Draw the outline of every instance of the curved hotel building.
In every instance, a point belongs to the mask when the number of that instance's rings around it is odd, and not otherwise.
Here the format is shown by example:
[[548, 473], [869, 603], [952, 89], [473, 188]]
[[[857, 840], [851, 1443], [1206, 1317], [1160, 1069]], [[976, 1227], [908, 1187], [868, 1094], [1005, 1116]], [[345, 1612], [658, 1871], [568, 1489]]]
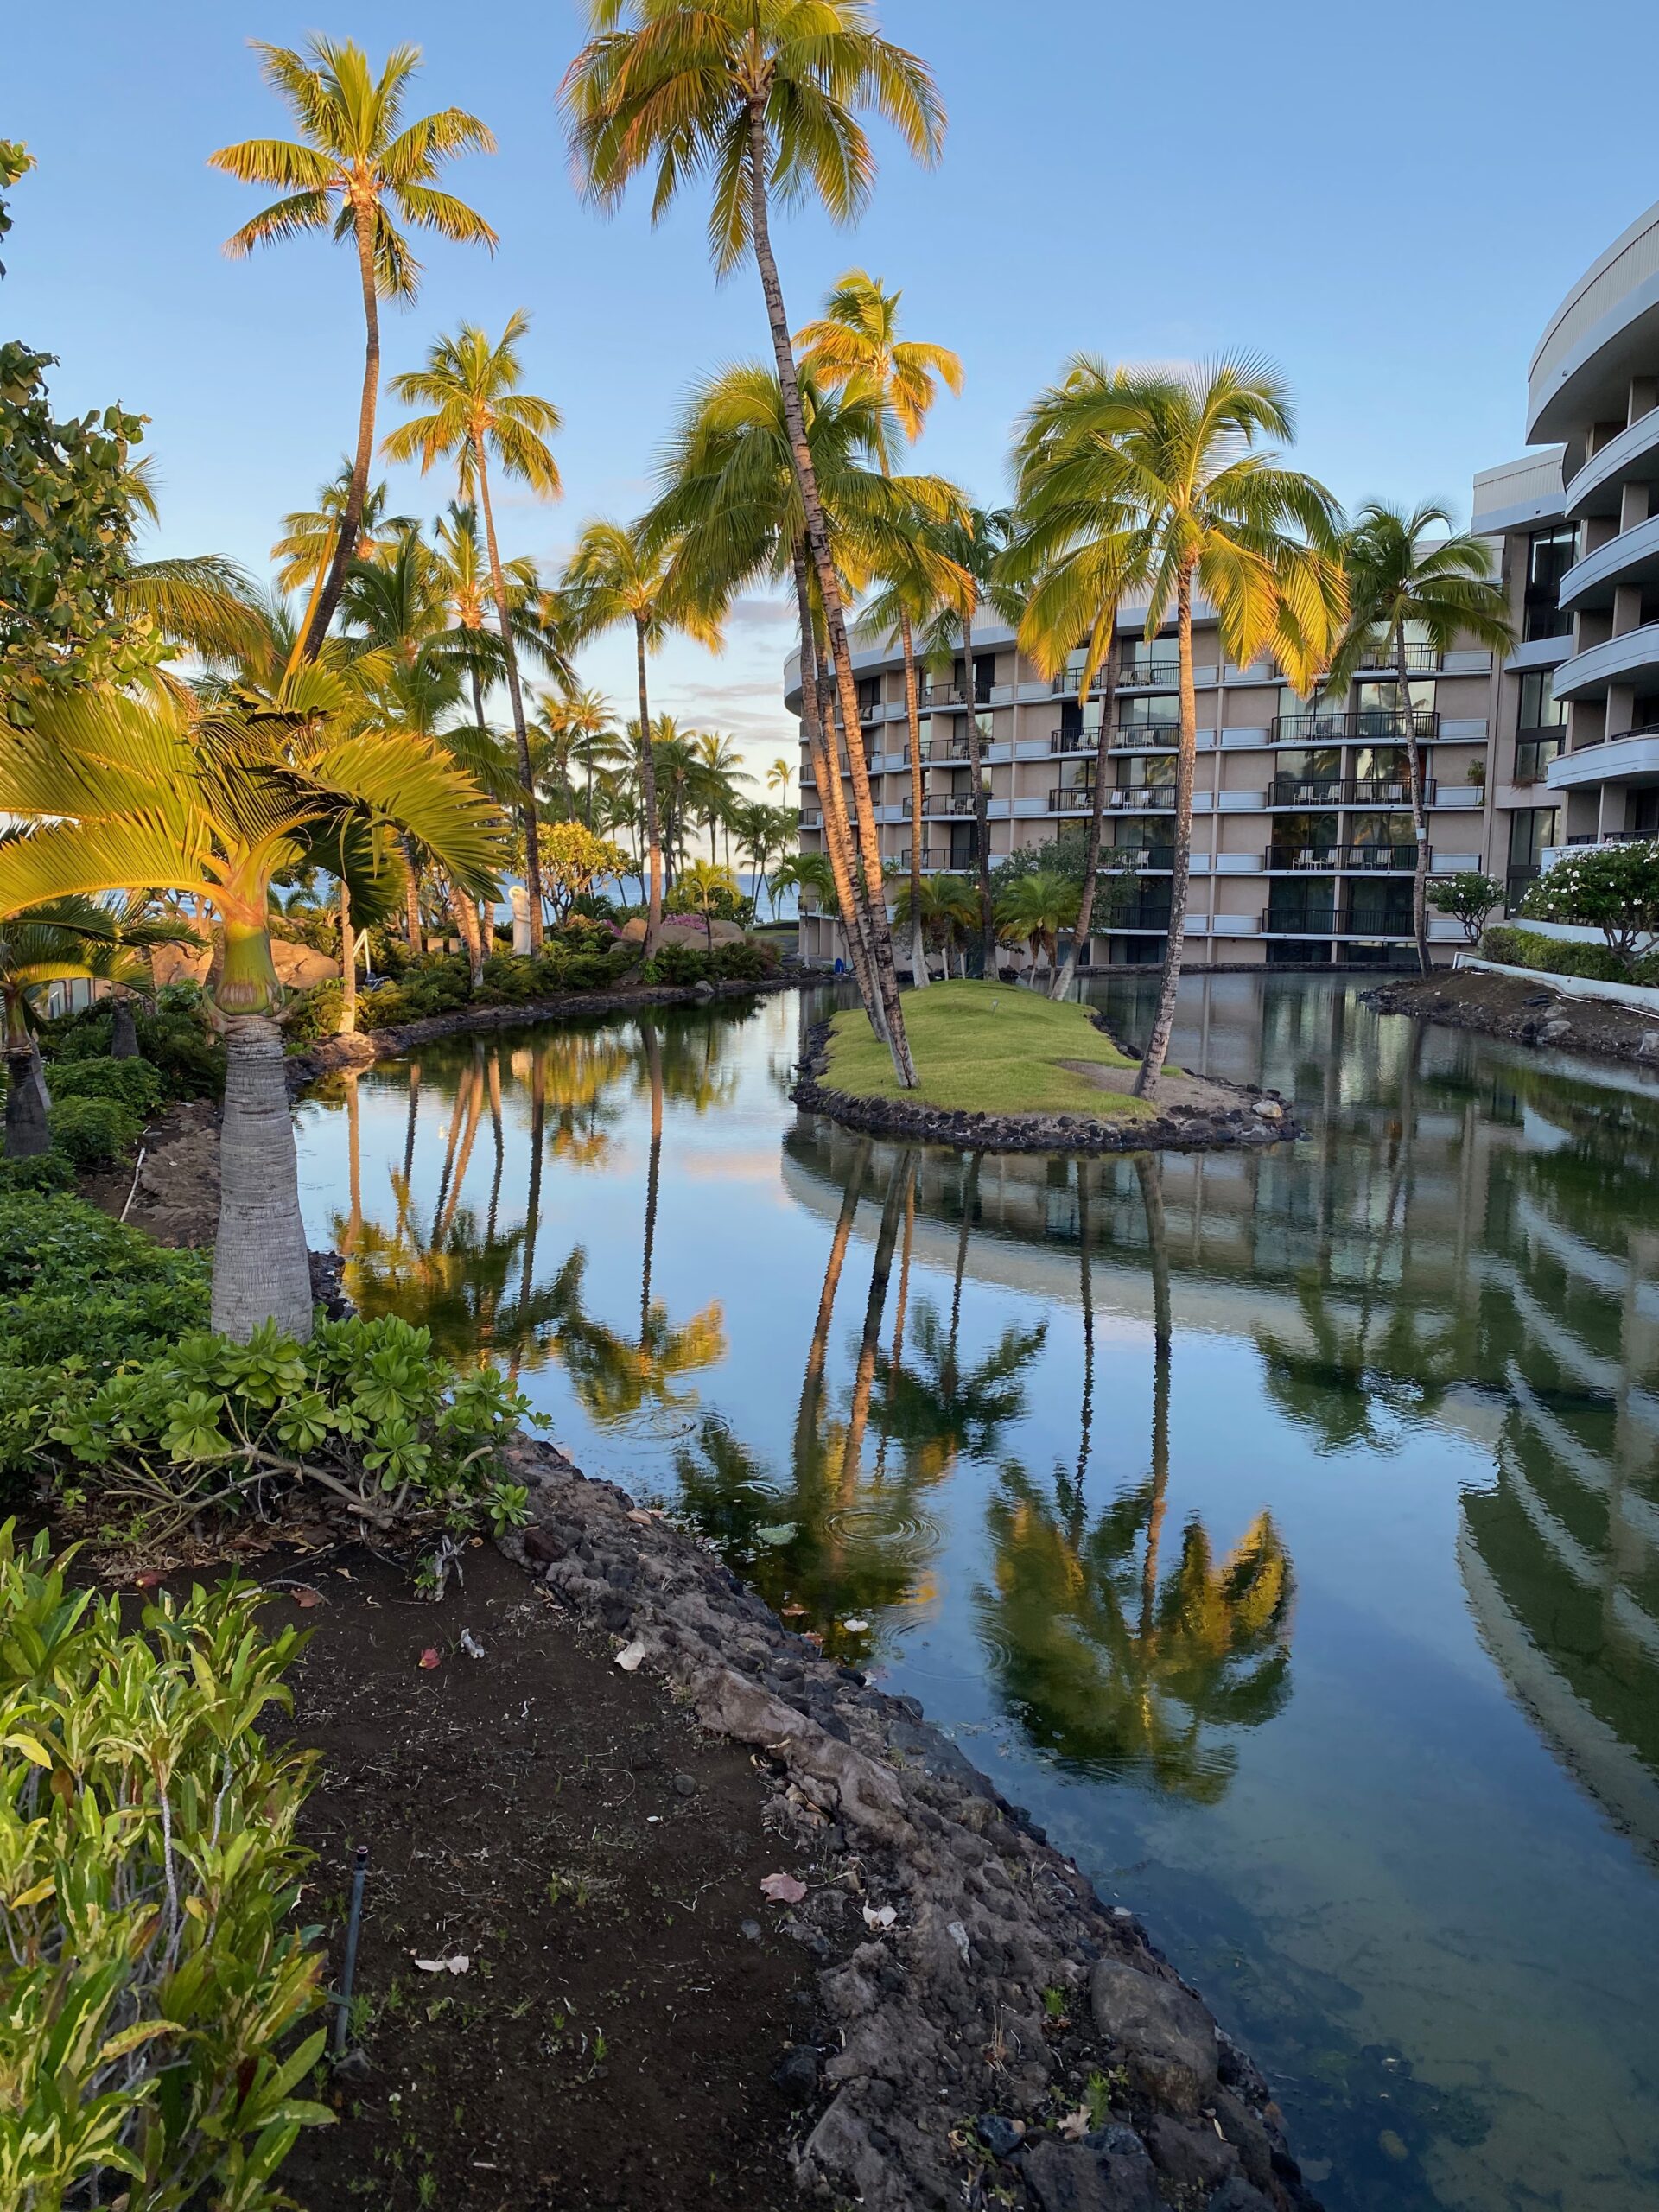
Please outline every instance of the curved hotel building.
[[[1414, 843], [1403, 739], [1408, 713], [1424, 747], [1432, 878], [1479, 868], [1504, 881], [1511, 905], [1557, 852], [1573, 843], [1659, 832], [1659, 207], [1619, 238], [1571, 290], [1531, 363], [1527, 435], [1544, 449], [1476, 476], [1471, 526], [1489, 541], [1517, 640], [1505, 659], [1473, 646], [1437, 653], [1425, 642], [1410, 643], [1408, 701], [1390, 665], [1362, 670], [1343, 697], [1299, 698], [1268, 660], [1242, 669], [1224, 660], [1211, 610], [1197, 609], [1198, 747], [1187, 955], [1192, 965], [1389, 962], [1409, 955]], [[1074, 677], [1043, 680], [1005, 627], [987, 621], [976, 630], [974, 664], [922, 682], [923, 820], [913, 823], [901, 663], [895, 647], [856, 651], [861, 742], [869, 766], [884, 861], [965, 873], [973, 865], [974, 807], [967, 753], [967, 714], [977, 716], [988, 783], [991, 861], [1084, 820], [1090, 808], [1101, 701], [1077, 702]], [[1089, 965], [1160, 960], [1168, 921], [1177, 701], [1173, 630], [1148, 640], [1132, 607], [1120, 619], [1104, 838], [1135, 887], [1096, 926]], [[826, 960], [840, 950], [838, 929], [808, 911], [801, 937], [804, 958]], [[801, 847], [822, 847], [822, 813], [803, 745]], [[1429, 933], [1450, 955], [1462, 928], [1435, 916]], [[799, 712], [798, 662], [785, 672], [786, 704]]]

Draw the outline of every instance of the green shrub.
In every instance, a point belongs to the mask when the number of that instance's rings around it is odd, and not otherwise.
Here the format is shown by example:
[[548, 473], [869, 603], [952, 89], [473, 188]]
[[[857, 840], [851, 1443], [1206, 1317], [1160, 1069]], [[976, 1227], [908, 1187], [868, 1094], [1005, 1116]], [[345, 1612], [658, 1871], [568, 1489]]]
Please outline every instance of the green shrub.
[[206, 2201], [249, 2212], [278, 2205], [273, 2177], [301, 2129], [333, 2116], [294, 2092], [322, 2055], [324, 2031], [291, 2039], [321, 2005], [321, 1955], [291, 1923], [309, 1855], [296, 1842], [296, 1820], [312, 1782], [312, 1755], [268, 1750], [257, 1727], [266, 1708], [291, 1703], [283, 1679], [302, 1641], [291, 1626], [269, 1637], [258, 1627], [259, 1592], [242, 1584], [148, 1605], [142, 1634], [123, 1629], [121, 1599], [70, 1591], [43, 1535], [20, 1552], [10, 1523], [0, 1529], [0, 1724], [10, 1748], [0, 1773], [0, 1857], [8, 1902], [0, 1982], [0, 2203], [19, 2207], [111, 2201], [118, 2176], [145, 2212], [174, 2212]]
[[99, 1471], [99, 1484], [124, 1490], [124, 1478], [139, 1478], [149, 1500], [149, 1533], [159, 1539], [213, 1501], [222, 1508], [284, 1476], [298, 1486], [310, 1480], [363, 1499], [372, 1519], [410, 1508], [444, 1512], [467, 1526], [499, 1473], [499, 1449], [528, 1404], [492, 1365], [458, 1372], [432, 1351], [430, 1331], [388, 1317], [320, 1321], [310, 1343], [302, 1346], [267, 1322], [244, 1345], [207, 1332], [185, 1337], [146, 1362], [99, 1379], [72, 1376], [54, 1408], [48, 1434], [67, 1460]]
[[1627, 962], [1606, 944], [1586, 940], [1559, 939], [1507, 925], [1487, 928], [1481, 938], [1481, 956], [1501, 963], [1589, 979], [1617, 982], [1659, 983], [1659, 956], [1646, 954]]
[[339, 977], [327, 979], [301, 993], [291, 1005], [283, 1029], [284, 1050], [295, 1052], [338, 1034], [343, 1002], [343, 986]]
[[50, 1151], [29, 1159], [11, 1160], [0, 1157], [0, 1197], [11, 1194], [68, 1191], [73, 1185], [73, 1171], [68, 1160], [60, 1153]]
[[644, 976], [653, 984], [683, 988], [709, 978], [710, 957], [704, 949], [670, 943], [660, 945], [643, 970]]
[[73, 1096], [54, 1101], [48, 1116], [52, 1143], [78, 1169], [93, 1169], [112, 1166], [130, 1155], [137, 1143], [142, 1126], [137, 1116], [115, 1098]]
[[[133, 1008], [141, 1056], [158, 1071], [168, 1098], [222, 1097], [225, 1077], [225, 1048], [209, 1025], [205, 995], [193, 983], [166, 985], [157, 995], [156, 1009]], [[109, 1000], [102, 1000], [80, 1013], [41, 1027], [42, 1048], [48, 1059], [48, 1082], [54, 1081], [54, 1064], [108, 1059], [113, 1017]]]
[[723, 981], [760, 981], [773, 974], [779, 964], [779, 957], [773, 947], [747, 940], [717, 945], [713, 956], [710, 971], [715, 979]]
[[165, 1088], [161, 1071], [148, 1060], [102, 1058], [64, 1060], [52, 1066], [48, 1081], [55, 1101], [73, 1097], [112, 1099], [142, 1119], [154, 1113], [162, 1103]]

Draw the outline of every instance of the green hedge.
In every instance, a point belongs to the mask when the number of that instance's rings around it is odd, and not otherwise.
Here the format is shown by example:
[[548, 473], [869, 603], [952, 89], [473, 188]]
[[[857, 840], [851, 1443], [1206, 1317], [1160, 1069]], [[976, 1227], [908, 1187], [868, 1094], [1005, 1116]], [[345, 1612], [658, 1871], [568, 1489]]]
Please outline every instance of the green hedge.
[[47, 1116], [52, 1146], [77, 1169], [94, 1170], [111, 1167], [130, 1157], [138, 1141], [142, 1125], [138, 1116], [112, 1096], [73, 1096], [54, 1100]]
[[1598, 981], [1652, 986], [1659, 985], [1659, 953], [1649, 953], [1627, 964], [1607, 945], [1586, 940], [1559, 939], [1535, 931], [1506, 925], [1487, 928], [1481, 939], [1480, 950], [1484, 957], [1505, 964]]
[[[165, 1098], [222, 1097], [225, 1080], [225, 1049], [207, 1021], [204, 994], [194, 984], [179, 983], [164, 987], [159, 993], [155, 1011], [135, 1006], [135, 1023], [141, 1056], [157, 1071]], [[58, 1070], [62, 1064], [108, 1060], [114, 1013], [107, 998], [77, 1014], [41, 1026], [41, 1046], [48, 1063], [48, 1082], [56, 1091]]]
[[[610, 989], [639, 965], [639, 947], [619, 939], [605, 925], [578, 918], [549, 937], [542, 957], [531, 958], [499, 950], [486, 957], [480, 986], [473, 990], [465, 958], [449, 954], [404, 963], [397, 980], [379, 982], [359, 988], [357, 1020], [359, 1030], [374, 1032], [446, 1014], [467, 1007], [531, 1005], [561, 995]], [[338, 1032], [342, 987], [336, 978], [303, 994], [284, 1027], [288, 1048], [299, 1051]]]
[[54, 1102], [73, 1098], [112, 1100], [142, 1119], [154, 1113], [162, 1103], [166, 1086], [160, 1069], [143, 1058], [83, 1058], [55, 1061], [48, 1072], [48, 1083]]

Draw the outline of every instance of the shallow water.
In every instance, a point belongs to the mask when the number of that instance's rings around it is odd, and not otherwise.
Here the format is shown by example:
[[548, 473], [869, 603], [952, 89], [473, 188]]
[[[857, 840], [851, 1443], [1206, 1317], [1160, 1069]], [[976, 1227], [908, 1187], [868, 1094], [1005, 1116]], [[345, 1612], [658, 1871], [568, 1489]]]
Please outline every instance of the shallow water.
[[[791, 998], [452, 1042], [339, 1084], [299, 1111], [302, 1187], [312, 1241], [339, 1242], [359, 1304], [429, 1322], [444, 1350], [507, 1363], [583, 1467], [687, 1512], [796, 1620], [924, 1704], [1114, 1898], [1127, 1902], [1269, 2072], [1310, 2174], [1332, 2208], [1651, 2208], [1659, 2186], [1659, 1094], [1637, 1079], [1370, 1014], [1341, 979], [1236, 976], [1185, 985], [1173, 1054], [1183, 1065], [1273, 1083], [1303, 1103], [1312, 1136], [1267, 1154], [1074, 1161], [968, 1156], [874, 1143], [795, 1113], [785, 1095], [804, 1009]], [[1146, 1018], [1144, 982], [1101, 991], [1128, 1034]]]

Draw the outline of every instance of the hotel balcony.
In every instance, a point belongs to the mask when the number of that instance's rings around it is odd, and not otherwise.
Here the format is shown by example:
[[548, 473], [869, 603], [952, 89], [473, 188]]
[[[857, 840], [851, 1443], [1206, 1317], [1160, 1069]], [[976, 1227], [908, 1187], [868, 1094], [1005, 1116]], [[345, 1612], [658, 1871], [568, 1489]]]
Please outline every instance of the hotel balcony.
[[1441, 718], [1433, 709], [1414, 709], [1408, 715], [1395, 709], [1376, 708], [1351, 712], [1312, 712], [1275, 716], [1270, 725], [1270, 742], [1330, 743], [1351, 742], [1404, 742], [1408, 735], [1414, 733], [1420, 741], [1437, 739]]
[[[1418, 857], [1415, 844], [1344, 844], [1306, 848], [1294, 852], [1269, 847], [1264, 855], [1262, 866], [1269, 872], [1316, 872], [1351, 871], [1369, 873], [1414, 872]], [[1429, 866], [1433, 867], [1433, 849], [1428, 853]]]

